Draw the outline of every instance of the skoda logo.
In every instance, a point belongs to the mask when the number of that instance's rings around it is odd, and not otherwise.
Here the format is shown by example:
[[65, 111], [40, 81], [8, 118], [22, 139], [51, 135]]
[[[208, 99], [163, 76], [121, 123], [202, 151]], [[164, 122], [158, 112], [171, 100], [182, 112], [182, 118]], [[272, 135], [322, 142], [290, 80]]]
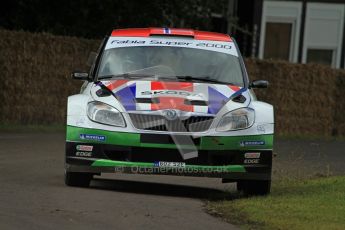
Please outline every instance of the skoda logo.
[[165, 118], [168, 120], [175, 120], [178, 116], [177, 112], [174, 110], [165, 110], [164, 113]]

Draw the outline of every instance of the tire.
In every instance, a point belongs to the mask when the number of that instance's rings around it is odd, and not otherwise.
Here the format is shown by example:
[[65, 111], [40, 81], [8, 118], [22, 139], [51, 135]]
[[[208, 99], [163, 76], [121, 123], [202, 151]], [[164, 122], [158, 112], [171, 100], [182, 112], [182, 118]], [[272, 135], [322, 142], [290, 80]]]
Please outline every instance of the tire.
[[265, 181], [257, 180], [246, 180], [244, 181], [238, 181], [237, 184], [237, 190], [244, 193], [244, 195], [249, 196], [260, 196], [267, 195], [270, 193], [271, 185], [271, 180], [263, 180]]
[[65, 183], [67, 186], [84, 187], [89, 187], [90, 183], [91, 180], [93, 175], [88, 173], [73, 172], [69, 172], [65, 171]]

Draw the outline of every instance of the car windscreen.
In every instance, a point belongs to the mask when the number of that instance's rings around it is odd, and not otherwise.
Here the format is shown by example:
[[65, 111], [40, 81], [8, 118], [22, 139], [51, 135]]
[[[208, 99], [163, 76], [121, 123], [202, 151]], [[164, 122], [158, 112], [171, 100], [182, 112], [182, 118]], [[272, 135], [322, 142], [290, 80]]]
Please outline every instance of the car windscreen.
[[240, 86], [244, 85], [243, 75], [239, 57], [233, 54], [225, 52], [218, 52], [217, 49], [204, 49], [185, 47], [171, 46], [158, 46], [160, 45], [148, 46], [130, 46], [110, 48], [104, 50], [98, 70], [98, 80], [106, 76], [119, 76], [125, 74], [136, 74], [140, 79], [140, 75], [144, 76], [163, 77], [186, 76], [192, 78], [205, 79], [228, 83]]

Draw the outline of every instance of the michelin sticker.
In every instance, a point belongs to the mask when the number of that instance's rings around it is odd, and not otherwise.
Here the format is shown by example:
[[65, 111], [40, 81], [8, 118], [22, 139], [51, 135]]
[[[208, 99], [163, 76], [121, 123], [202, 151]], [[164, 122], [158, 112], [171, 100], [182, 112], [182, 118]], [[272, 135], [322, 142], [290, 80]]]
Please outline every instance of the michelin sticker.
[[105, 50], [114, 48], [131, 47], [157, 46], [162, 47], [173, 47], [190, 48], [199, 49], [224, 53], [232, 55], [237, 57], [238, 55], [235, 47], [233, 42], [212, 41], [200, 40], [189, 40], [165, 38], [150, 38], [128, 37], [110, 37], [106, 45]]
[[250, 146], [258, 146], [265, 145], [265, 141], [241, 141], [240, 144], [241, 147]]
[[100, 141], [104, 142], [106, 139], [106, 137], [101, 135], [87, 134], [80, 134], [79, 138], [83, 140], [89, 140]]

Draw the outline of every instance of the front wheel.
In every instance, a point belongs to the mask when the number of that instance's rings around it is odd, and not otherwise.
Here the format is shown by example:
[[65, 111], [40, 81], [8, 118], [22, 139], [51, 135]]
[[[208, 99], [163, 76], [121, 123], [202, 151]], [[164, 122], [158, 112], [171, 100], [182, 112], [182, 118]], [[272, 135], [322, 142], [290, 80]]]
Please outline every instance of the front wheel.
[[243, 181], [238, 181], [237, 184], [237, 190], [242, 192], [246, 195], [250, 196], [261, 195], [267, 195], [270, 193], [271, 185], [271, 180], [263, 180], [265, 181], [259, 180], [245, 180]]
[[72, 172], [65, 171], [65, 184], [68, 186], [85, 187], [89, 187], [91, 179], [92, 179], [92, 174], [88, 173]]

